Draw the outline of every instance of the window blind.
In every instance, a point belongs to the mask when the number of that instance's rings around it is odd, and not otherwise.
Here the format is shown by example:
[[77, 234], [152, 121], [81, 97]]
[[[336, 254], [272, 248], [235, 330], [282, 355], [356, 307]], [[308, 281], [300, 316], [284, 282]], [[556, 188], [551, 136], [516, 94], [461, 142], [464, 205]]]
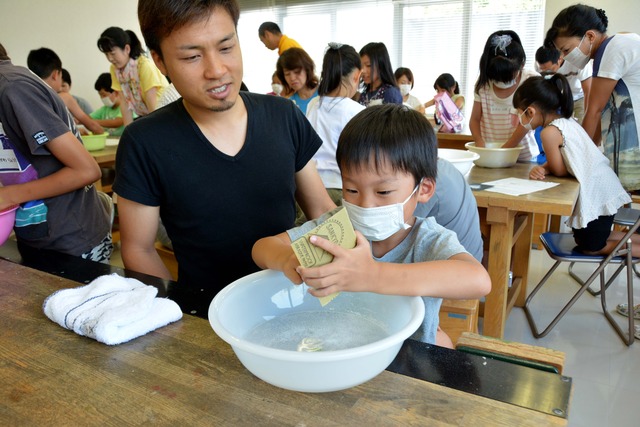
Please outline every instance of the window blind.
[[315, 61], [318, 77], [327, 43], [333, 41], [352, 45], [357, 51], [368, 42], [383, 42], [388, 47], [393, 68], [409, 67], [414, 75], [415, 85], [412, 93], [424, 103], [434, 96], [433, 83], [440, 74], [447, 72], [454, 76], [467, 100], [466, 113], [470, 114], [473, 98], [473, 87], [478, 75], [478, 63], [487, 38], [493, 31], [509, 29], [516, 31], [521, 38], [527, 57], [525, 68], [534, 69], [535, 51], [543, 44], [545, 0], [366, 0], [338, 1], [320, 0], [316, 1], [294, 0], [240, 0], [241, 14], [238, 30], [243, 51], [245, 75], [244, 81], [252, 91], [265, 93], [270, 90], [271, 77], [278, 57], [277, 52], [270, 51], [259, 41], [257, 31], [263, 21], [275, 21], [285, 34], [297, 40]]

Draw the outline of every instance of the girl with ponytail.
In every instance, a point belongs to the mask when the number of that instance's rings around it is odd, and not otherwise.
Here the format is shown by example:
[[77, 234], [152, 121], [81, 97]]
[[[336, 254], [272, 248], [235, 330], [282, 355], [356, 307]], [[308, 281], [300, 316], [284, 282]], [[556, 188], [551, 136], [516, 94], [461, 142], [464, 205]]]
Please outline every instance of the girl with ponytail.
[[[580, 192], [574, 211], [567, 221], [567, 225], [571, 227], [578, 250], [587, 254], [604, 255], [609, 253], [622, 236], [621, 232], [611, 231], [614, 216], [620, 207], [632, 201], [605, 157], [599, 150], [579, 123], [572, 118], [573, 110], [573, 97], [570, 85], [561, 73], [542, 77], [530, 77], [516, 91], [513, 98], [513, 105], [517, 110], [520, 124], [528, 130], [543, 126], [540, 136], [547, 160], [543, 165], [533, 167], [530, 172], [530, 179], [544, 180], [546, 175], [563, 176], [573, 175], [580, 183]], [[633, 256], [640, 256], [640, 245], [633, 248]]]

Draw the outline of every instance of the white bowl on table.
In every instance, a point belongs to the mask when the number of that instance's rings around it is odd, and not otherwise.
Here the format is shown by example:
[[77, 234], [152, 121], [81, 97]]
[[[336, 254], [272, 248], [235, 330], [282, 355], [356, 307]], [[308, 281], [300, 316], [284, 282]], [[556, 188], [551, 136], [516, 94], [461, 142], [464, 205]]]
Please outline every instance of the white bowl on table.
[[466, 175], [470, 170], [473, 165], [473, 162], [479, 158], [479, 154], [465, 150], [450, 149], [442, 148], [438, 148], [438, 157], [442, 159], [446, 160], [453, 164], [463, 175]]
[[520, 153], [524, 147], [523, 146], [519, 146], [511, 148], [500, 148], [504, 144], [498, 143], [485, 143], [486, 147], [476, 147], [474, 142], [469, 142], [464, 145], [468, 150], [478, 154], [480, 157], [474, 161], [474, 164], [481, 167], [492, 168], [507, 168], [513, 166], [517, 161]]
[[[242, 364], [257, 377], [273, 385], [290, 390], [308, 392], [328, 392], [354, 387], [375, 377], [391, 363], [399, 351], [403, 342], [417, 330], [424, 318], [424, 303], [420, 297], [389, 296], [363, 292], [359, 293], [342, 292], [323, 308], [317, 298], [308, 293], [306, 285], [294, 285], [280, 272], [265, 270], [241, 278], [226, 287], [216, 295], [210, 306], [208, 315], [212, 328], [220, 338], [229, 343]], [[312, 338], [318, 351], [298, 351], [302, 340]]]

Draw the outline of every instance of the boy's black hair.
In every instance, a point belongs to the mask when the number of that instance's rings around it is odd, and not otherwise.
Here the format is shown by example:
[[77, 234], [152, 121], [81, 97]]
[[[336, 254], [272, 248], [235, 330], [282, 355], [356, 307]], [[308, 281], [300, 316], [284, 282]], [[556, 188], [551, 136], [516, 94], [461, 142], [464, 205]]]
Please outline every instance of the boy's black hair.
[[560, 56], [560, 51], [554, 47], [549, 47], [543, 46], [537, 49], [535, 56], [535, 59], [538, 64], [544, 64], [550, 62], [553, 64], [557, 64], [559, 60]]
[[126, 30], [126, 31], [119, 27], [108, 27], [101, 35], [97, 42], [97, 45], [100, 51], [104, 53], [108, 53], [112, 51], [114, 47], [118, 47], [124, 49], [126, 45], [130, 46], [129, 56], [134, 59], [137, 59], [143, 52], [141, 43], [136, 34], [130, 30]]
[[[374, 73], [378, 73], [377, 74], [383, 84], [387, 84], [398, 88], [397, 83], [393, 72], [389, 54], [385, 44], [381, 42], [372, 42], [367, 44], [361, 49], [359, 53], [361, 57], [365, 55], [369, 57], [371, 69], [371, 78], [373, 81]], [[365, 88], [368, 92], [369, 87]]]
[[384, 104], [369, 107], [359, 113], [350, 120], [344, 128], [339, 138], [336, 154], [336, 159], [341, 171], [373, 167], [378, 170], [385, 161], [396, 171], [408, 173], [414, 177], [416, 185], [423, 179], [430, 179], [435, 181], [437, 173], [437, 145], [436, 136], [432, 126], [424, 115], [409, 107], [398, 104]]
[[276, 23], [268, 21], [264, 22], [259, 26], [258, 33], [260, 37], [263, 37], [267, 31], [275, 35], [281, 35], [281, 29]]
[[70, 74], [65, 68], [62, 68], [62, 79], [63, 83], [67, 83], [71, 88], [72, 83], [71, 79]]
[[94, 87], [96, 91], [105, 90], [111, 93], [115, 92], [114, 91], [111, 87], [112, 83], [111, 74], [109, 73], [101, 73], [95, 83]]
[[349, 45], [338, 45], [330, 44], [324, 56], [323, 60], [322, 71], [318, 91], [318, 96], [325, 96], [339, 87], [344, 84], [344, 79], [355, 69], [361, 69], [361, 60], [359, 55], [353, 47]]
[[523, 111], [531, 105], [536, 106], [544, 114], [551, 112], [556, 112], [565, 118], [571, 118], [573, 114], [573, 95], [569, 84], [566, 78], [561, 74], [557, 73], [552, 75], [530, 77], [521, 84], [513, 95], [513, 106]]
[[53, 50], [43, 47], [41, 48], [30, 51], [27, 58], [27, 65], [29, 69], [42, 79], [48, 78], [55, 71], [62, 71], [62, 63], [58, 55]]

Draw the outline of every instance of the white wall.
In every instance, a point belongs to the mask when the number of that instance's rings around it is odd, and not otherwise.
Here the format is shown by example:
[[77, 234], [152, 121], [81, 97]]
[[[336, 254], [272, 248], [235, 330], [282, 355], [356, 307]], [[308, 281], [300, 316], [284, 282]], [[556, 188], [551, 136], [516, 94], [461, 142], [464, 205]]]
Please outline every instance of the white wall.
[[[6, 49], [14, 64], [26, 66], [27, 56], [30, 50], [42, 47], [52, 48], [60, 57], [64, 67], [70, 72], [72, 79], [72, 93], [88, 100], [94, 108], [101, 106], [99, 97], [94, 89], [94, 84], [99, 74], [109, 71], [109, 63], [97, 47], [97, 41], [101, 33], [110, 26], [117, 26], [134, 31], [142, 39], [137, 19], [137, 0], [0, 0], [0, 41]], [[116, 15], [113, 11], [120, 11]]]
[[605, 10], [609, 22], [607, 34], [613, 35], [618, 32], [629, 32], [640, 33], [640, 20], [637, 19], [640, 15], [640, 1], [634, 0], [624, 3], [618, 0], [547, 0], [545, 14], [545, 29], [550, 27], [555, 16], [563, 9], [574, 4], [581, 3]]
[[[0, 0], [0, 42], [4, 45], [15, 64], [25, 66], [29, 50], [41, 47], [48, 47], [56, 51], [61, 58], [64, 66], [70, 71], [73, 82], [72, 92], [87, 99], [95, 108], [101, 104], [93, 86], [98, 74], [109, 71], [109, 64], [96, 45], [99, 36], [108, 26], [119, 26], [125, 29], [132, 29], [142, 40], [137, 19], [137, 0]], [[609, 33], [613, 34], [620, 31], [628, 31], [640, 33], [640, 1], [634, 0], [623, 5], [617, 0], [588, 0], [583, 2], [604, 9], [609, 17]], [[565, 7], [578, 2], [577, 0], [547, 0], [546, 11], [545, 28], [549, 27], [556, 14]], [[250, 48], [266, 50], [259, 42], [254, 43]], [[252, 54], [245, 45], [244, 56]]]

